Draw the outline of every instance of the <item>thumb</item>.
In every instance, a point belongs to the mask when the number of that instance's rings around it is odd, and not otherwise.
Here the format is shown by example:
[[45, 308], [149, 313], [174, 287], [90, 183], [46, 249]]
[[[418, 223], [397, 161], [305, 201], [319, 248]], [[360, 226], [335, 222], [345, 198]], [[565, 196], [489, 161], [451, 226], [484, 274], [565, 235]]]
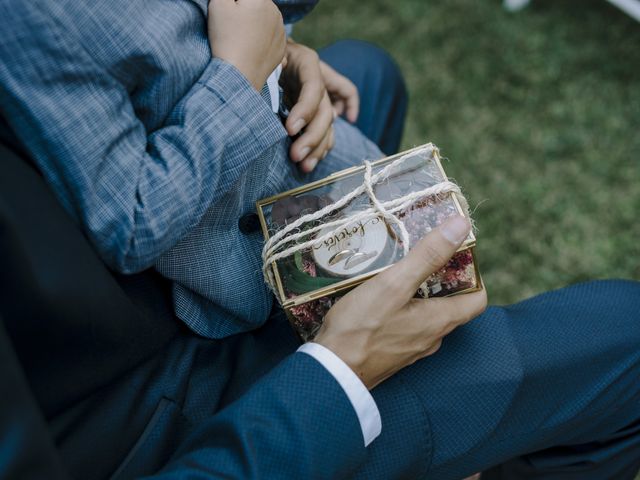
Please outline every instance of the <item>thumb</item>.
[[406, 292], [407, 298], [412, 298], [421, 284], [432, 274], [440, 269], [450, 260], [469, 233], [471, 227], [469, 221], [463, 216], [457, 215], [448, 219], [442, 224], [430, 232], [414, 246], [404, 258], [382, 274], [391, 277], [385, 280], [395, 282], [402, 290]]

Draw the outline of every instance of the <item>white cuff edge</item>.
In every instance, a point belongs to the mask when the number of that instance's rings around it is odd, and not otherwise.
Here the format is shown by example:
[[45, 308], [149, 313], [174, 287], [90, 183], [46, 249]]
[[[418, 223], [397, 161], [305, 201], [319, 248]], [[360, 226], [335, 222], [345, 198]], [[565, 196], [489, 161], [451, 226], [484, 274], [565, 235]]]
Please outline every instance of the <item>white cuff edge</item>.
[[377, 406], [371, 394], [360, 379], [351, 368], [332, 351], [317, 343], [310, 342], [301, 346], [297, 351], [310, 355], [326, 368], [341, 386], [353, 407], [358, 418], [363, 435], [365, 448], [380, 435], [382, 427], [380, 414]]

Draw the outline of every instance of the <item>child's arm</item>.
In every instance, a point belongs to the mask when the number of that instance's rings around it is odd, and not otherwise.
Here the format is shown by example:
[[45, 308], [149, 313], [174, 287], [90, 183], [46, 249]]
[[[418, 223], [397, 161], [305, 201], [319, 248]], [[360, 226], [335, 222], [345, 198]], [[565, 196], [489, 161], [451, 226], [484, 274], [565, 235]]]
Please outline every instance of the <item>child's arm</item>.
[[285, 54], [286, 36], [282, 16], [271, 0], [210, 0], [209, 7], [208, 36], [213, 56], [222, 59], [235, 66], [249, 81], [257, 91], [261, 90], [268, 77], [283, 60]]
[[[214, 56], [188, 90], [178, 98], [161, 125], [150, 132], [136, 113], [130, 95], [131, 83], [146, 87], [146, 77], [181, 74], [167, 69], [165, 56], [179, 57], [181, 48], [193, 48], [196, 30], [176, 36], [170, 25], [139, 21], [150, 13], [144, 3], [121, 0], [88, 6], [83, 2], [66, 2], [64, 10], [54, 2], [0, 2], [0, 31], [4, 32], [0, 48], [0, 105], [3, 117], [36, 164], [68, 212], [74, 216], [103, 259], [113, 269], [127, 274], [148, 268], [199, 222], [206, 209], [229, 190], [251, 161], [286, 135], [280, 121], [255, 90], [281, 60], [286, 45], [281, 16], [270, 0], [213, 0], [210, 5], [209, 30]], [[156, 17], [180, 21], [171, 1], [158, 3]], [[175, 92], [157, 91], [149, 104], [160, 104]], [[131, 65], [126, 72], [121, 65]]]

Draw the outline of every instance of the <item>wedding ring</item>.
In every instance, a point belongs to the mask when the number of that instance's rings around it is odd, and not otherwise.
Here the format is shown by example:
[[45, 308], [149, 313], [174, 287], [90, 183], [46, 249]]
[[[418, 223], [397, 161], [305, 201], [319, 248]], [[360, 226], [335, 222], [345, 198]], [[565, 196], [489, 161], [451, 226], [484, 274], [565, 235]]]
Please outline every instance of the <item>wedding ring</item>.
[[331, 229], [326, 228], [319, 231], [316, 238], [322, 237], [329, 233], [334, 232], [330, 237], [312, 247], [312, 253], [315, 264], [329, 274], [341, 277], [351, 277], [369, 271], [385, 249], [389, 240], [389, 234], [385, 221], [376, 216], [362, 224], [349, 224], [339, 231], [335, 232]]
[[357, 252], [357, 251], [351, 249], [347, 249], [339, 252], [330, 257], [328, 261], [328, 265], [332, 266], [337, 264], [338, 263], [343, 260], [347, 260], [348, 261], [350, 257], [354, 256]]

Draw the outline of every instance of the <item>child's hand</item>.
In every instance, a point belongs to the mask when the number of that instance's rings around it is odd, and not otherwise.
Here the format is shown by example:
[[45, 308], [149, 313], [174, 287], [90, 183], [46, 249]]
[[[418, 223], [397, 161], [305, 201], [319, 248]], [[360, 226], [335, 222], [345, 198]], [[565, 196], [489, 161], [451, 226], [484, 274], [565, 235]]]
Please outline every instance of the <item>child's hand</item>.
[[350, 123], [355, 123], [358, 117], [360, 103], [358, 90], [354, 83], [349, 79], [336, 71], [331, 66], [320, 60], [320, 68], [325, 85], [330, 98], [337, 115], [340, 116], [344, 115]]
[[282, 16], [272, 0], [211, 0], [208, 9], [208, 34], [212, 55], [233, 65], [246, 77], [256, 90], [260, 91], [271, 73], [283, 60], [286, 46], [286, 37]]
[[318, 54], [313, 50], [290, 40], [287, 47], [287, 65], [283, 72], [281, 82], [284, 88], [286, 97], [293, 106], [285, 126], [290, 136], [300, 135], [291, 146], [290, 155], [292, 160], [300, 165], [301, 170], [310, 173], [327, 154], [334, 144], [333, 122], [335, 117], [335, 112], [330, 100], [321, 71]]
[[470, 228], [469, 222], [462, 217], [453, 217], [429, 233], [413, 247], [407, 256], [393, 266], [364, 283], [343, 297], [330, 309], [314, 341], [328, 348], [345, 362], [361, 379], [366, 386], [371, 389], [403, 368], [422, 358], [435, 353], [440, 347], [445, 336], [458, 327], [482, 313], [487, 306], [486, 290], [448, 298], [415, 299], [415, 292], [426, 279], [444, 266], [468, 235]]

